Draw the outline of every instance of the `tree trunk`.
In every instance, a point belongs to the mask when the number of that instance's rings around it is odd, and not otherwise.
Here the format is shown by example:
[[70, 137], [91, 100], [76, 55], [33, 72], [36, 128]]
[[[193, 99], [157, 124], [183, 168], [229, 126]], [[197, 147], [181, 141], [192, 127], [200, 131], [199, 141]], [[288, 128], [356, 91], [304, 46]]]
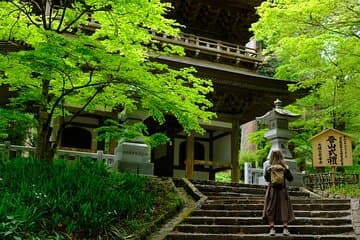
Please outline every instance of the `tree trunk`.
[[44, 79], [42, 87], [42, 92], [43, 104], [40, 105], [38, 112], [38, 116], [39, 120], [38, 125], [38, 134], [36, 144], [35, 158], [45, 161], [52, 161], [55, 154], [55, 148], [54, 150], [50, 141], [51, 131], [50, 124], [52, 117], [47, 111], [48, 106], [47, 105], [49, 97], [49, 89], [50, 81]]
[[51, 130], [49, 125], [48, 122], [47, 112], [40, 112], [39, 115], [39, 119], [38, 134], [36, 144], [35, 158], [46, 161], [52, 161], [55, 153], [55, 151], [52, 147], [52, 145], [50, 141]]

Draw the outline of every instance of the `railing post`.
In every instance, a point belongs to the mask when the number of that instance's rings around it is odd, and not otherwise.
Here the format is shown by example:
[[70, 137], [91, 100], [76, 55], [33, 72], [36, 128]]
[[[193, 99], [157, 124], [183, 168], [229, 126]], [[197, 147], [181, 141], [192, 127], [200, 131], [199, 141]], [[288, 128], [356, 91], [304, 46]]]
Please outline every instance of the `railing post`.
[[220, 60], [221, 54], [217, 53], [216, 56], [216, 62], [219, 62]]
[[252, 173], [252, 167], [251, 163], [247, 162], [245, 162], [244, 165], [244, 183], [247, 184], [251, 184], [253, 183], [252, 178], [253, 178]]
[[195, 57], [198, 57], [200, 53], [200, 50], [196, 49], [195, 52], [194, 56], [195, 54]]
[[17, 157], [21, 157], [23, 154], [23, 150], [16, 150], [15, 153], [16, 158]]
[[4, 144], [4, 160], [9, 160], [10, 158], [10, 148], [11, 144], [10, 141], [5, 141]]
[[99, 161], [103, 161], [104, 159], [104, 154], [102, 150], [98, 150], [100, 151], [97, 151], [97, 160]]

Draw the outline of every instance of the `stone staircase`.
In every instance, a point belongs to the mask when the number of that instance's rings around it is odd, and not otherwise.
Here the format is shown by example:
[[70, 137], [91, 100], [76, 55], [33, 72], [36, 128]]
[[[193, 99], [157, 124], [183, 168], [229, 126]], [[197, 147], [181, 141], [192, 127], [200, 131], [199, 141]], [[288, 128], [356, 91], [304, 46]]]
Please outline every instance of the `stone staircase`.
[[257, 239], [324, 239], [328, 240], [349, 239], [356, 239], [352, 224], [350, 200], [346, 199], [323, 199], [311, 197], [309, 192], [304, 192], [297, 188], [290, 188], [289, 191], [295, 213], [296, 221], [289, 225], [289, 230], [292, 236], [282, 236], [282, 226], [276, 226], [276, 236], [272, 237], [268, 235], [269, 229], [261, 218], [263, 206], [263, 201], [266, 189], [264, 186], [240, 184], [228, 183], [219, 183], [211, 181], [192, 181], [193, 186], [203, 194], [203, 203], [179, 224], [166, 236], [165, 240], [227, 240], [244, 239], [248, 240]]

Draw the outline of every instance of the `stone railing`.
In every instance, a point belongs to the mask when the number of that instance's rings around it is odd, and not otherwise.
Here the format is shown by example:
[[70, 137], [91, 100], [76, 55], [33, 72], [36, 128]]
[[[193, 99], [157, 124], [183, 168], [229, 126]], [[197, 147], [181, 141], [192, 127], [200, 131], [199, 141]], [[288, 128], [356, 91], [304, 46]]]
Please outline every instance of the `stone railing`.
[[333, 186], [340, 186], [346, 184], [355, 184], [359, 183], [359, 174], [357, 174], [335, 173], [334, 177], [331, 176], [331, 173], [319, 173], [315, 174], [306, 174], [304, 177], [305, 184], [307, 188], [312, 189], [317, 189], [324, 190]]
[[[324, 190], [333, 186], [340, 186], [346, 184], [358, 184], [360, 180], [359, 174], [336, 173], [333, 181], [330, 173], [306, 174], [293, 172], [292, 175], [299, 174], [303, 181], [302, 185], [311, 190], [317, 189]], [[263, 177], [263, 169], [257, 168], [252, 168], [251, 163], [245, 163], [244, 168], [244, 183], [249, 184], [267, 185]]]
[[[143, 175], [153, 175], [153, 163], [150, 162], [150, 151], [147, 145], [139, 143], [123, 142], [115, 149], [115, 154], [105, 154], [101, 149], [96, 152], [87, 152], [85, 149], [76, 151], [60, 149], [56, 151], [55, 157], [67, 160], [75, 160], [85, 158], [89, 158], [95, 161], [101, 161], [107, 164], [107, 166], [115, 170], [126, 172], [130, 172]], [[4, 144], [0, 144], [0, 160], [7, 160], [14, 157], [33, 157], [35, 152], [35, 147], [14, 145], [11, 145], [10, 142], [5, 142]]]
[[[95, 160], [107, 162], [106, 163], [111, 166], [114, 163], [115, 155], [109, 154], [104, 154], [104, 152], [100, 150], [95, 153], [89, 152], [76, 151], [66, 150], [57, 150], [56, 153], [56, 157], [62, 158], [65, 159], [71, 159], [90, 158]], [[33, 156], [35, 151], [35, 147], [26, 146], [12, 145], [11, 146], [10, 142], [5, 142], [4, 144], [0, 144], [0, 158], [7, 160], [11, 157], [29, 157]]]
[[[245, 163], [244, 166], [244, 183], [248, 184], [263, 185], [268, 185], [263, 176], [263, 169], [261, 168], [252, 168], [251, 163]], [[305, 176], [303, 173], [292, 170], [292, 174], [294, 178], [295, 179], [291, 182], [286, 183], [290, 186], [301, 187], [305, 186]]]
[[263, 178], [263, 169], [259, 168], [252, 168], [251, 163], [245, 163], [244, 166], [244, 183], [247, 184], [265, 185], [267, 184]]
[[239, 63], [240, 61], [254, 63], [262, 63], [263, 59], [260, 53], [259, 49], [251, 48], [222, 41], [198, 36], [190, 34], [182, 33], [177, 37], [168, 36], [164, 34], [160, 34], [155, 32], [152, 32], [153, 39], [163, 43], [168, 43], [184, 47], [184, 49], [193, 51], [196, 56], [202, 53], [202, 54], [213, 55], [216, 61], [222, 58], [233, 60], [235, 63]]

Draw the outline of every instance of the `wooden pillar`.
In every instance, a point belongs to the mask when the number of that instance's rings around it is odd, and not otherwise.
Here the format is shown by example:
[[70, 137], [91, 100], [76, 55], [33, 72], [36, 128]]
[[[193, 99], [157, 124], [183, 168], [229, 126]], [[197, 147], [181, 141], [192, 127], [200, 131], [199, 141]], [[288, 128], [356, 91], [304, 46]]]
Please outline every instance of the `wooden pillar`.
[[[214, 144], [213, 131], [209, 131], [209, 161], [212, 162], [213, 162], [213, 152], [214, 146], [213, 146]], [[209, 180], [215, 180], [216, 176], [216, 171], [215, 171], [213, 166], [210, 166], [209, 169]]]
[[232, 167], [231, 172], [231, 176], [232, 182], [239, 182], [240, 175], [239, 162], [239, 121], [237, 120], [233, 120], [232, 124], [231, 139], [231, 163]]
[[185, 165], [186, 163], [185, 177], [188, 179], [193, 179], [194, 171], [194, 146], [195, 140], [194, 135], [190, 135], [187, 137], [186, 144], [186, 158]]

